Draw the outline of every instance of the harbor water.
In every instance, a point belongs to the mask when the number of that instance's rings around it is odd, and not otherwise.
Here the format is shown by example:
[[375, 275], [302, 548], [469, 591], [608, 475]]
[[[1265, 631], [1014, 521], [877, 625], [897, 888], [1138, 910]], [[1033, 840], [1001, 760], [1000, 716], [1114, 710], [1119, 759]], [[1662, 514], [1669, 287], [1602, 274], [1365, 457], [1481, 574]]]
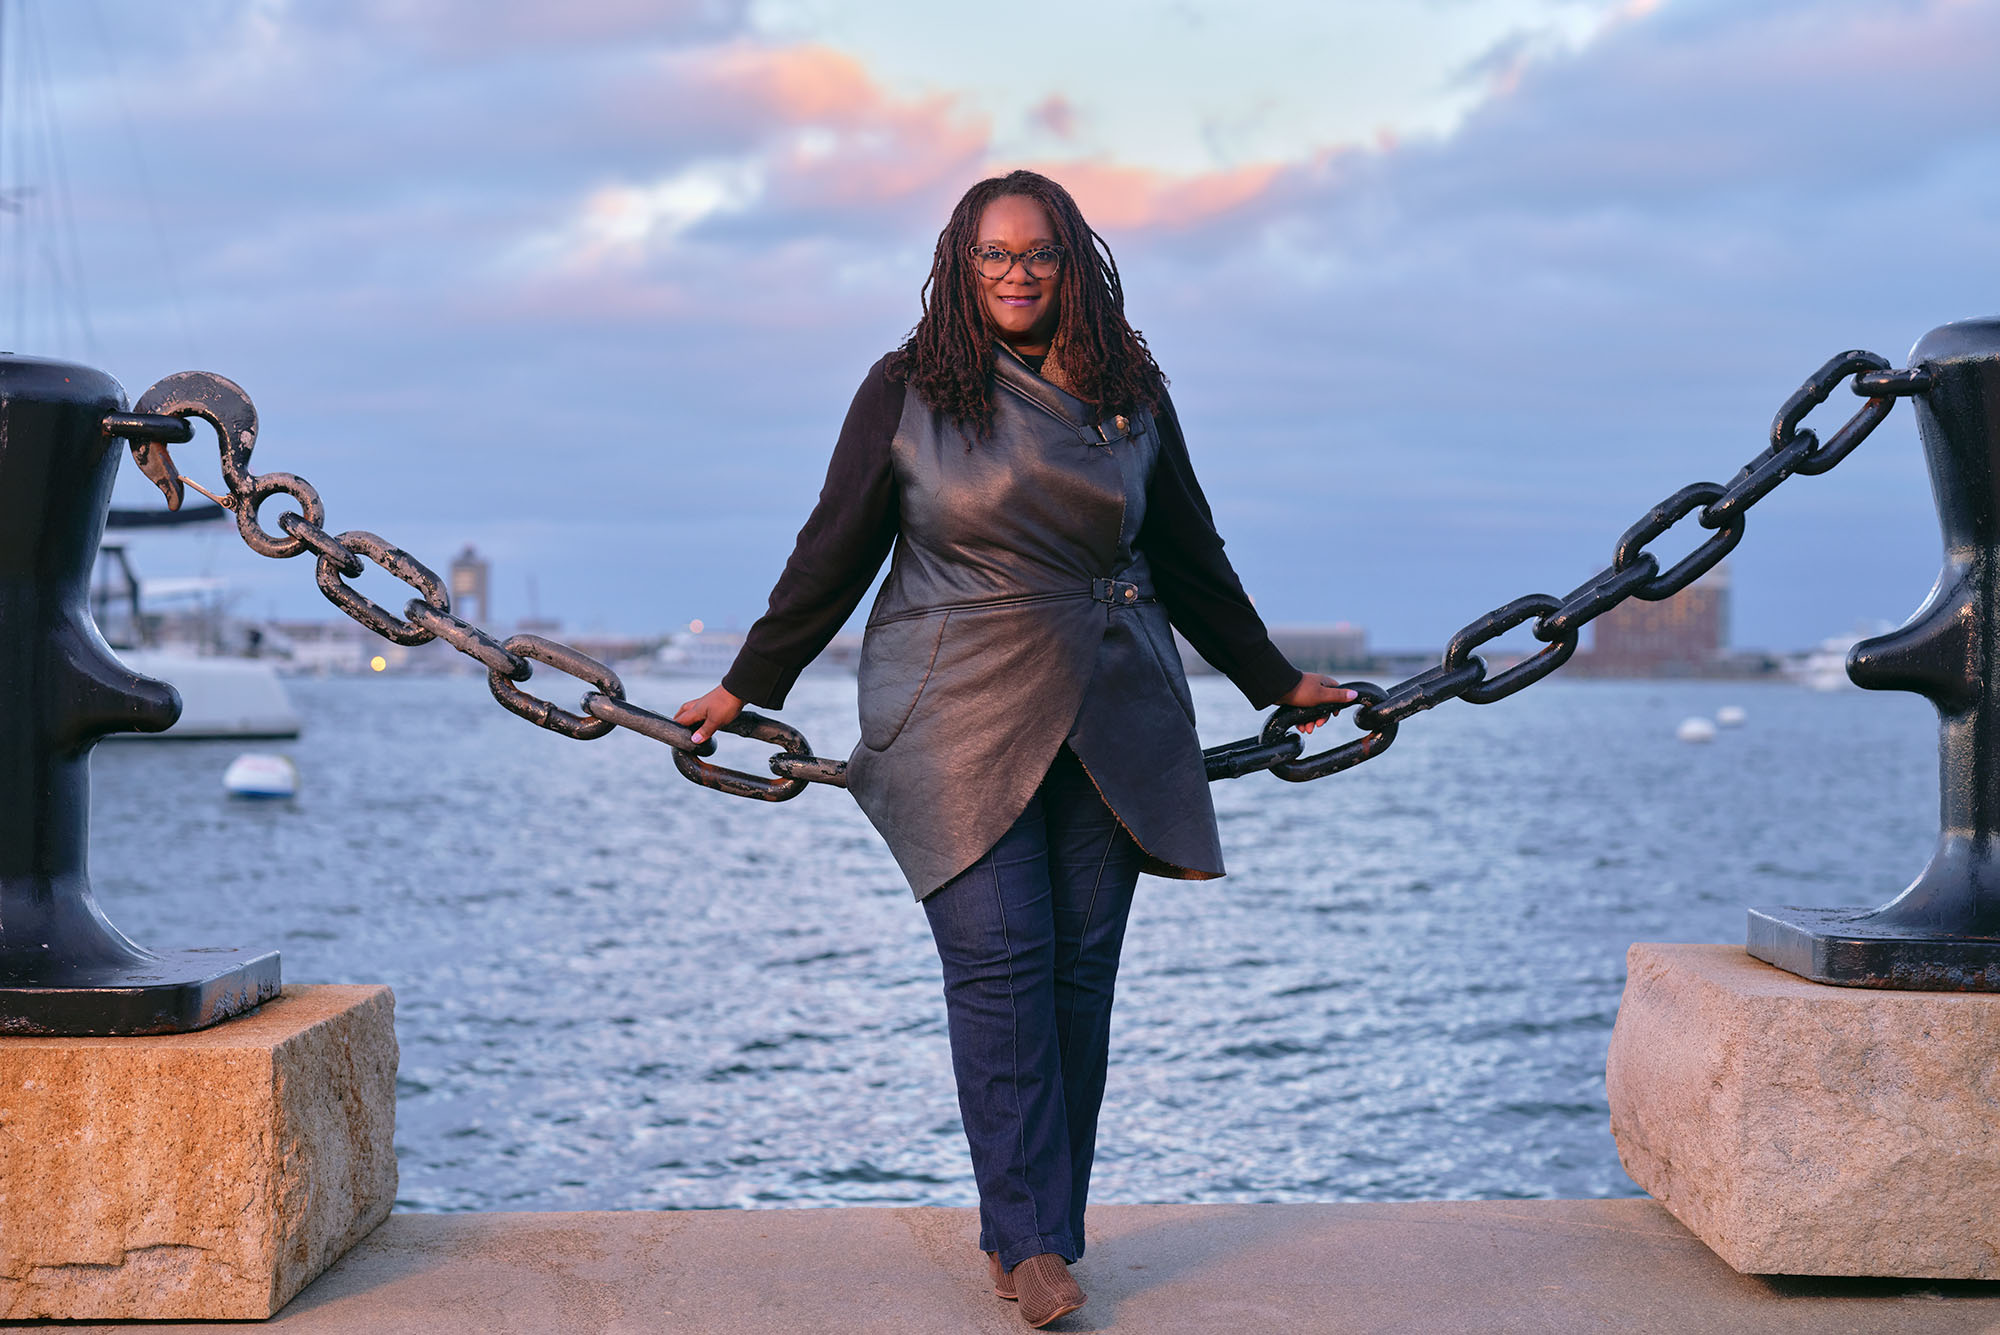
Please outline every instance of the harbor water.
[[[288, 982], [386, 982], [398, 996], [400, 1208], [427, 1212], [973, 1202], [950, 1074], [938, 970], [921, 910], [849, 797], [822, 787], [780, 806], [730, 799], [682, 780], [662, 747], [625, 733], [582, 744], [544, 733], [495, 707], [480, 679], [377, 677], [291, 682], [307, 731], [293, 743], [107, 742], [94, 758], [92, 871], [110, 918], [142, 944], [279, 947]], [[1093, 1199], [1126, 1203], [1631, 1196], [1608, 1131], [1602, 1067], [1632, 941], [1741, 941], [1748, 904], [1868, 905], [1888, 898], [1921, 868], [1936, 834], [1935, 721], [1922, 700], [1769, 684], [1554, 681], [1487, 709], [1453, 703], [1406, 723], [1392, 751], [1353, 772], [1300, 786], [1257, 775], [1214, 786], [1230, 876], [1202, 884], [1143, 878], [1126, 948]], [[844, 755], [857, 737], [852, 678], [808, 675], [783, 713], [825, 754]], [[249, 804], [223, 795], [222, 772], [250, 748], [290, 753], [301, 775], [296, 800]], [[1225, 681], [1194, 682], [1207, 743], [1248, 735], [1260, 721]], [[1697, 746], [1675, 740], [1677, 724], [1734, 704], [1748, 720]], [[633, 700], [668, 712], [708, 682], [630, 679]], [[768, 748], [728, 738], [723, 758], [759, 772]]]

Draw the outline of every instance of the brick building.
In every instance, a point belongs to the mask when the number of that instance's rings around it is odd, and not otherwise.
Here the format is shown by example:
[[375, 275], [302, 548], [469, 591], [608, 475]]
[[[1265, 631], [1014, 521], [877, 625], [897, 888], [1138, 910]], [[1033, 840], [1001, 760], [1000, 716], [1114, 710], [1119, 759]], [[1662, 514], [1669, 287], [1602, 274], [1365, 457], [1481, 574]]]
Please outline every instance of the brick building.
[[1724, 564], [1674, 596], [1655, 603], [1632, 598], [1591, 622], [1591, 647], [1578, 653], [1565, 670], [1576, 675], [1638, 677], [1740, 675], [1746, 667], [1724, 652], [1728, 637], [1730, 579]]

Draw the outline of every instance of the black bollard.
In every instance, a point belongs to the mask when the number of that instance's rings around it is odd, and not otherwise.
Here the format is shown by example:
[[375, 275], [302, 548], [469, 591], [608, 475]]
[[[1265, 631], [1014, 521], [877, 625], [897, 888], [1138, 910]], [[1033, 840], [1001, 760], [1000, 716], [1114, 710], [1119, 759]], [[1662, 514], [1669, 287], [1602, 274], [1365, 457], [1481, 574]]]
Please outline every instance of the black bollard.
[[1931, 861], [1897, 898], [1875, 909], [1753, 908], [1749, 916], [1748, 952], [1807, 979], [1850, 986], [1929, 990], [2000, 991], [2000, 694], [2000, 387], [2000, 318], [1961, 321], [1932, 330], [1914, 347], [1908, 364], [1927, 373], [1928, 385], [1914, 400], [1945, 547], [1944, 566], [1929, 598], [1904, 627], [1856, 645], [1847, 659], [1850, 678], [1867, 689], [1915, 691], [1931, 699], [1940, 716], [1941, 832]]
[[161, 732], [179, 718], [180, 700], [172, 686], [135, 675], [115, 658], [90, 617], [87, 587], [124, 441], [105, 433], [106, 417], [124, 410], [124, 394], [113, 378], [85, 366], [0, 354], [0, 1035], [125, 1035], [181, 1032], [206, 1027], [278, 996], [279, 954], [226, 947], [147, 952], [117, 932], [95, 903], [87, 876], [90, 751], [101, 737], [117, 731]]

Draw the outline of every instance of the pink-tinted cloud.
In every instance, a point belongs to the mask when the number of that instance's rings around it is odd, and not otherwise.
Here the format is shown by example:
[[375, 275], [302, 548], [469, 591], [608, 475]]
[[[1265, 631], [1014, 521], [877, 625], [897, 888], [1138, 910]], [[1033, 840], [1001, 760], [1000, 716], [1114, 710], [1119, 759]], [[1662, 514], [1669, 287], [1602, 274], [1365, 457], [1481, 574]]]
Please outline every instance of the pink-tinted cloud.
[[1067, 98], [1058, 93], [1050, 96], [1030, 111], [1029, 118], [1031, 125], [1064, 140], [1074, 138], [1077, 127], [1077, 112]]
[[1253, 203], [1280, 179], [1281, 167], [1265, 164], [1191, 175], [1177, 175], [1100, 160], [1038, 163], [1033, 168], [1063, 183], [1097, 229], [1179, 229], [1214, 220]]
[[[698, 81], [711, 106], [720, 104], [792, 129], [818, 132], [790, 136], [773, 156], [772, 197], [794, 207], [890, 209], [905, 203], [931, 208], [983, 175], [1012, 167], [991, 159], [991, 126], [948, 96], [901, 99], [884, 90], [858, 62], [840, 52], [814, 45], [767, 47], [739, 42], [719, 57], [702, 57]], [[1095, 221], [1117, 228], [1176, 227], [1209, 220], [1247, 204], [1272, 184], [1281, 170], [1272, 164], [1177, 176], [1102, 159], [1044, 163], [1041, 168], [1070, 187]], [[1058, 93], [1038, 106], [1032, 116], [1044, 129], [1067, 138], [1075, 129], [1075, 109]]]
[[[946, 95], [903, 97], [885, 88], [853, 56], [816, 44], [773, 45], [746, 39], [662, 56], [658, 76], [645, 90], [628, 95], [627, 114], [667, 128], [699, 122], [705, 135], [744, 162], [755, 162], [761, 183], [757, 216], [785, 215], [785, 228], [811, 228], [813, 212], [865, 216], [889, 226], [919, 232], [936, 226], [949, 202], [978, 178], [1024, 164], [995, 158], [991, 123], [957, 99]], [[1093, 219], [1115, 228], [1179, 227], [1215, 219], [1252, 202], [1281, 175], [1281, 167], [1267, 164], [1182, 176], [1095, 158], [1036, 164], [1076, 192]], [[1056, 94], [1037, 107], [1033, 119], [1051, 133], [1068, 136], [1075, 130], [1075, 109]], [[629, 202], [621, 196], [614, 209], [629, 218]]]
[[905, 100], [888, 94], [853, 58], [824, 47], [805, 45], [763, 49], [740, 46], [709, 75], [714, 87], [759, 97], [788, 133], [779, 136], [769, 152], [772, 200], [786, 207], [878, 211], [908, 202], [927, 203], [975, 164], [992, 138], [988, 121], [941, 94]]
[[673, 59], [670, 71], [693, 91], [724, 110], [756, 111], [772, 122], [794, 125], [854, 126], [879, 115], [889, 99], [859, 62], [844, 53], [816, 44], [773, 46], [741, 40], [723, 47]]
[[648, 86], [623, 94], [623, 113], [686, 140], [697, 137], [744, 161], [755, 161], [769, 207], [782, 211], [827, 208], [883, 215], [914, 199], [927, 208], [937, 192], [975, 169], [992, 138], [988, 120], [947, 95], [900, 97], [886, 90], [850, 55], [816, 44], [776, 45], [742, 40], [663, 56]]

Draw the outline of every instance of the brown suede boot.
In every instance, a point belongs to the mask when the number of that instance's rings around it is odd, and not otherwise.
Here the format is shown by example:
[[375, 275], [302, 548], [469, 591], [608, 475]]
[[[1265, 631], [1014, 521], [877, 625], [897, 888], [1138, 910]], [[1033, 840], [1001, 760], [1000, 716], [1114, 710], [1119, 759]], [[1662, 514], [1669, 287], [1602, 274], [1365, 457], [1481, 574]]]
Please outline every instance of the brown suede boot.
[[1018, 1297], [1013, 1280], [1000, 1265], [997, 1252], [984, 1253], [989, 1261], [989, 1271], [994, 1292], [996, 1296], [1009, 1301], [1017, 1301]]
[[1030, 1327], [1039, 1328], [1082, 1307], [1086, 1297], [1070, 1274], [1062, 1257], [1053, 1253], [1043, 1253], [1024, 1260], [1010, 1272], [1020, 1302], [1020, 1314]]

